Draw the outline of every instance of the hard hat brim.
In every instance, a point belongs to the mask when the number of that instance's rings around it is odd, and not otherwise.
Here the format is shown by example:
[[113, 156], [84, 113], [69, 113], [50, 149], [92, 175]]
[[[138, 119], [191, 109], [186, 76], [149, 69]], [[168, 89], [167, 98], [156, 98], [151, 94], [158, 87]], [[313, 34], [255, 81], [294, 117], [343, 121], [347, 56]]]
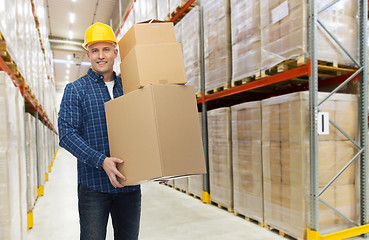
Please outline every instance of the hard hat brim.
[[116, 48], [118, 42], [119, 41], [115, 39], [115, 41], [103, 40], [98, 40], [86, 43], [86, 42], [82, 44], [82, 47], [86, 50], [88, 50], [88, 46], [92, 44], [101, 42], [114, 43]]

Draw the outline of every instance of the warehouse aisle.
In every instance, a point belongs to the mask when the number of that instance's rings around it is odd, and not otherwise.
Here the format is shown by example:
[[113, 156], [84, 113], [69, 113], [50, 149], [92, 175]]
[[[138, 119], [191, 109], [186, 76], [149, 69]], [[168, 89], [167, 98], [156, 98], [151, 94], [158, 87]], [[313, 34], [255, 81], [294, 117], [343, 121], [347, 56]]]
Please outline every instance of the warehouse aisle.
[[[263, 240], [284, 239], [275, 233], [264, 229], [231, 214], [212, 205], [208, 205], [204, 204], [199, 200], [180, 192], [156, 183], [147, 183], [142, 186], [142, 215], [140, 239], [144, 240], [183, 239], [212, 239], [210, 240], [230, 239], [234, 240], [241, 239]], [[63, 149], [60, 149], [56, 157], [52, 171], [49, 176], [49, 180], [46, 184], [44, 190], [45, 195], [38, 199], [33, 212], [34, 216], [34, 227], [27, 234], [26, 240], [54, 239], [52, 240], [65, 239], [79, 239], [79, 229], [76, 190], [76, 159]], [[107, 238], [109, 240], [113, 239], [112, 234], [111, 223], [109, 223], [109, 228]]]

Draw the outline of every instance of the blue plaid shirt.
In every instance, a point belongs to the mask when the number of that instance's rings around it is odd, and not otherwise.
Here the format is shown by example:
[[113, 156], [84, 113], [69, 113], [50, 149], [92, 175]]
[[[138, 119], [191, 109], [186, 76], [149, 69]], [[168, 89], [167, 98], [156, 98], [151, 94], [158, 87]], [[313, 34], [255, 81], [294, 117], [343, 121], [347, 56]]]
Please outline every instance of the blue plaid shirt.
[[[111, 193], [125, 192], [138, 190], [141, 186], [127, 186], [123, 188], [114, 188], [111, 184], [107, 175], [102, 166], [104, 159], [110, 155], [107, 129], [104, 102], [111, 100], [108, 90], [104, 82], [103, 76], [99, 75], [90, 68], [88, 73], [79, 79], [66, 85], [60, 107], [58, 122], [60, 145], [71, 153], [77, 158], [78, 182], [83, 184], [90, 188], [100, 192]], [[115, 98], [123, 95], [121, 79], [114, 72], [113, 77], [115, 81], [113, 92]]]

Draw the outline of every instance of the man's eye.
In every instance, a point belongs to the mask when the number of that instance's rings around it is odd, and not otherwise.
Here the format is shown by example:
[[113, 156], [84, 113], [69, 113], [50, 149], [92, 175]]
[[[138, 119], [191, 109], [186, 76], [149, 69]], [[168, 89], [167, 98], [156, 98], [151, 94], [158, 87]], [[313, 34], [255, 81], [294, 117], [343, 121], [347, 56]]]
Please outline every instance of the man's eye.
[[92, 53], [96, 53], [97, 51], [98, 50], [94, 49], [93, 48]]

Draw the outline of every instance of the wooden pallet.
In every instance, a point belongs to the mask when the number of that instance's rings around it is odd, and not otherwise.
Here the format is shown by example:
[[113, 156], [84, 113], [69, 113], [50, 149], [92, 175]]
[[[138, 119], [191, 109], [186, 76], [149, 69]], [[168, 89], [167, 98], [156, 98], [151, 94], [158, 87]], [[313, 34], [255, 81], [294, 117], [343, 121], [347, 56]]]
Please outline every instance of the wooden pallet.
[[264, 222], [256, 219], [254, 218], [248, 217], [242, 214], [235, 212], [234, 211], [234, 215], [242, 218], [245, 219], [245, 220], [250, 222], [256, 224], [261, 227], [264, 227]]
[[201, 197], [189, 192], [187, 192], [187, 195], [191, 196], [197, 199], [201, 200]]
[[220, 92], [230, 88], [230, 87], [227, 83], [226, 85], [216, 88], [215, 89], [206, 91], [206, 93], [204, 94], [208, 95], [214, 93]]
[[[171, 13], [169, 13], [166, 19], [166, 21], [170, 21], [172, 17], [174, 17], [178, 12], [185, 4], [183, 2], [180, 6], [176, 6], [178, 7]], [[188, 12], [192, 10], [195, 6], [193, 3], [192, 5], [191, 5], [184, 11], [182, 15], [178, 17], [174, 23], [176, 23], [180, 21]]]
[[255, 81], [256, 77], [256, 75], [253, 75], [239, 80], [233, 81], [232, 80], [231, 87], [239, 86], [250, 82]]
[[233, 207], [229, 206], [228, 207], [221, 204], [217, 203], [213, 201], [211, 201], [212, 205], [214, 205], [221, 209], [228, 211], [229, 213], [233, 213], [234, 212]]
[[275, 232], [282, 237], [287, 239], [294, 240], [302, 240], [304, 239], [294, 237], [289, 234], [286, 232], [270, 225], [266, 224], [265, 223], [264, 228], [273, 232]]

